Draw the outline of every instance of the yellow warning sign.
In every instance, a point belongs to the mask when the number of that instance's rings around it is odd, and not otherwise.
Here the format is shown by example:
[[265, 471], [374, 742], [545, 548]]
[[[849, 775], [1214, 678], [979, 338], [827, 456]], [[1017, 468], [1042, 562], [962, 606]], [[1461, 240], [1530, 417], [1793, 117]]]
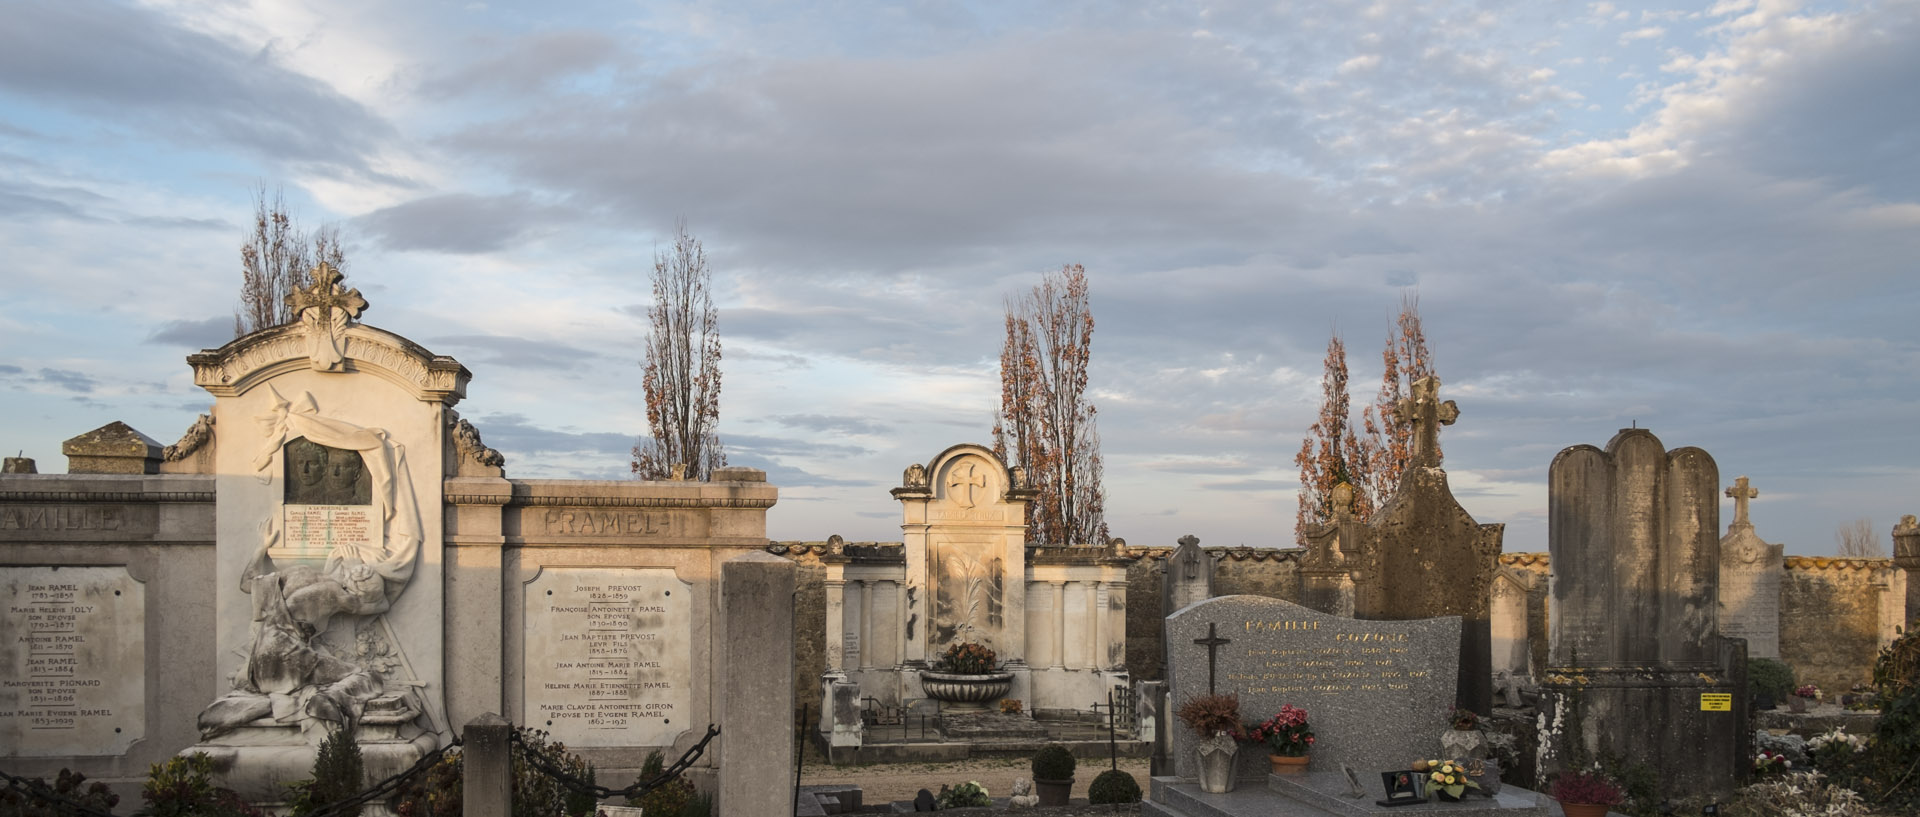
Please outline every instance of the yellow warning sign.
[[1700, 710], [1705, 711], [1731, 711], [1732, 705], [1732, 693], [1700, 693]]

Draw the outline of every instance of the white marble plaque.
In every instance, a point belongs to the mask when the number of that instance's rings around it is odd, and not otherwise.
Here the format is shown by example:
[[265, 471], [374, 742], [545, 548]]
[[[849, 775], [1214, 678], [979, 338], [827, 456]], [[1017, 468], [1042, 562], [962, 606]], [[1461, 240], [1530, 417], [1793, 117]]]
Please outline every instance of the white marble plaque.
[[281, 545], [269, 552], [271, 556], [313, 560], [324, 560], [337, 549], [356, 555], [364, 562], [378, 562], [382, 554], [382, 530], [373, 505], [308, 505], [290, 504], [283, 506], [283, 539]]
[[0, 567], [0, 604], [5, 606], [0, 630], [0, 725], [0, 757], [112, 756], [125, 754], [130, 745], [144, 736], [145, 700], [144, 587], [121, 566], [104, 567]]
[[590, 568], [546, 567], [525, 586], [524, 723], [548, 731], [554, 739], [576, 747], [668, 746], [680, 732], [691, 728], [692, 632], [692, 587], [667, 568]]

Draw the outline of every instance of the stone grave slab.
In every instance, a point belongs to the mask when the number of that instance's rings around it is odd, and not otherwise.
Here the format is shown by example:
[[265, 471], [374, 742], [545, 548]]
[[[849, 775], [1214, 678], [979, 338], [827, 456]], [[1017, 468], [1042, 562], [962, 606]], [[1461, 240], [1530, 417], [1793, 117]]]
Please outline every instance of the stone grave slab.
[[546, 567], [526, 585], [524, 687], [526, 713], [530, 724], [549, 732], [555, 739], [573, 747], [668, 746], [682, 732], [692, 727], [692, 585], [679, 579], [671, 568], [594, 568]]
[[130, 577], [125, 566], [89, 567], [0, 567], [0, 671], [0, 757], [120, 756], [144, 736], [146, 688], [144, 585]]
[[[1439, 756], [1439, 737], [1455, 700], [1460, 624], [1458, 617], [1403, 621], [1366, 621], [1330, 616], [1281, 600], [1252, 596], [1226, 596], [1189, 606], [1166, 619], [1166, 641], [1169, 653], [1170, 709], [1210, 690], [1239, 695], [1243, 721], [1254, 722], [1270, 717], [1286, 703], [1306, 709], [1318, 740], [1311, 754], [1315, 770], [1336, 770], [1344, 763], [1363, 773], [1403, 768], [1414, 758]], [[1178, 721], [1171, 724], [1176, 775], [1188, 781], [1197, 778], [1196, 735]], [[1270, 769], [1265, 749], [1244, 744], [1238, 758], [1238, 778], [1248, 781], [1263, 780]]]

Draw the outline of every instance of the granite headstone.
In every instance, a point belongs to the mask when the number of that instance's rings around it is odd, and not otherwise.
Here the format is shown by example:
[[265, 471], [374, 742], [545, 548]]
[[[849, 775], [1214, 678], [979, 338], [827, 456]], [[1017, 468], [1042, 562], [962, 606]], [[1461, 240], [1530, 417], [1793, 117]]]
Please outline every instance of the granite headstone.
[[[1345, 763], [1365, 772], [1403, 768], [1413, 758], [1434, 756], [1455, 697], [1460, 625], [1459, 617], [1404, 621], [1366, 621], [1329, 616], [1282, 600], [1242, 595], [1219, 597], [1183, 609], [1166, 620], [1171, 708], [1208, 691], [1210, 682], [1215, 692], [1239, 695], [1242, 720], [1256, 723], [1276, 713], [1284, 703], [1306, 709], [1317, 738], [1312, 754], [1313, 769], [1338, 770]], [[1196, 778], [1195, 733], [1183, 724], [1172, 725], [1175, 774], [1186, 779]], [[1269, 769], [1265, 748], [1244, 745], [1238, 757], [1238, 777], [1249, 780], [1264, 779]]]

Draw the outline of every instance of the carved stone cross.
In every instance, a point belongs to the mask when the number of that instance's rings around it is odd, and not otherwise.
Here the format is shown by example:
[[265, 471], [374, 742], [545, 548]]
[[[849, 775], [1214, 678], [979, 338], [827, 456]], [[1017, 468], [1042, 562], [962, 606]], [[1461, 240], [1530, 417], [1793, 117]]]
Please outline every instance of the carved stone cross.
[[286, 295], [286, 302], [298, 320], [306, 327], [309, 354], [312, 368], [321, 371], [337, 372], [344, 370], [344, 333], [347, 321], [357, 317], [369, 305], [356, 289], [346, 289], [341, 286], [342, 275], [332, 264], [322, 261], [312, 271], [313, 284], [309, 287]]
[[1438, 437], [1439, 425], [1454, 425], [1459, 415], [1457, 405], [1452, 400], [1440, 401], [1438, 395], [1441, 380], [1436, 376], [1429, 376], [1413, 382], [1408, 397], [1400, 399], [1394, 408], [1394, 418], [1397, 424], [1414, 426], [1414, 447], [1411, 465], [1422, 467], [1440, 467], [1441, 458]]
[[1217, 636], [1214, 623], [1209, 623], [1208, 637], [1203, 639], [1195, 639], [1194, 644], [1207, 646], [1208, 652], [1209, 681], [1208, 685], [1209, 694], [1215, 694], [1215, 684], [1217, 649], [1223, 645], [1231, 643], [1230, 639], [1222, 638]]
[[966, 462], [954, 468], [950, 474], [947, 486], [950, 494], [962, 508], [972, 508], [975, 504], [975, 488], [983, 489], [985, 485], [985, 476], [979, 472], [974, 462]]
[[1750, 526], [1748, 515], [1748, 508], [1749, 500], [1758, 497], [1758, 491], [1749, 485], [1748, 477], [1742, 475], [1737, 478], [1733, 486], [1726, 489], [1725, 495], [1734, 499], [1735, 505], [1735, 515], [1731, 526]]

